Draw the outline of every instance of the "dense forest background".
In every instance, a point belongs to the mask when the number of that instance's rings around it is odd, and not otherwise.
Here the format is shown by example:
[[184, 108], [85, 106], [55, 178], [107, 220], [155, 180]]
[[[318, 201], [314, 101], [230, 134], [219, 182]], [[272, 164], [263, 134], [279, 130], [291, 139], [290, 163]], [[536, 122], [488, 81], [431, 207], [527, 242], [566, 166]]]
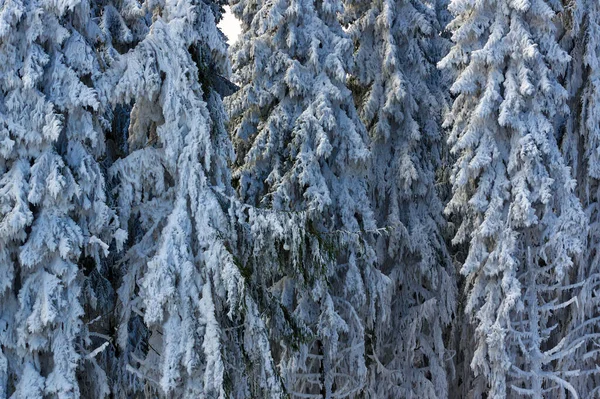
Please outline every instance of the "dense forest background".
[[[0, 0], [0, 398], [293, 398], [600, 398], [600, 184], [600, 3], [589, 0], [192, 0]], [[230, 48], [219, 26], [226, 4], [241, 23], [241, 35]]]

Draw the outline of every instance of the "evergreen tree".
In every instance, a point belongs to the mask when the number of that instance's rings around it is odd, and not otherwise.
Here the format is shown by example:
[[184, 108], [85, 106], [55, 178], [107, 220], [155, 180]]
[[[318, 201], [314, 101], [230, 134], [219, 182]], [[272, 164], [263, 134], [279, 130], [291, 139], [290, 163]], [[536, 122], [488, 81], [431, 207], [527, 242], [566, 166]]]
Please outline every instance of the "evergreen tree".
[[[488, 397], [524, 396], [540, 398], [566, 391], [577, 397], [575, 389], [568, 381], [575, 371], [563, 368], [559, 360], [571, 355], [573, 351], [560, 324], [574, 300], [568, 277], [575, 257], [582, 252], [586, 219], [574, 190], [575, 184], [558, 146], [560, 116], [567, 114], [567, 91], [558, 81], [570, 58], [557, 43], [554, 18], [561, 9], [558, 3], [539, 0], [519, 2], [478, 2], [455, 0], [449, 6], [455, 17], [450, 26], [454, 45], [440, 65], [458, 76], [450, 90], [457, 96], [447, 122], [453, 128], [449, 140], [458, 156], [452, 175], [453, 195], [446, 212], [461, 216], [462, 222], [454, 239], [454, 243], [469, 242], [469, 252], [461, 271], [467, 277], [468, 291], [466, 310], [475, 324], [474, 355], [471, 366], [476, 376], [483, 376], [489, 385]], [[476, 390], [470, 393], [476, 397], [482, 393]]]
[[343, 9], [338, 1], [291, 1], [259, 2], [242, 0], [232, 2], [232, 10], [242, 22], [243, 33], [232, 51], [234, 73], [240, 88], [227, 102], [231, 117], [230, 128], [237, 154], [234, 177], [241, 199], [252, 205], [278, 212], [307, 213], [311, 248], [329, 249], [330, 259], [319, 269], [320, 262], [305, 263], [294, 273], [281, 273], [273, 288], [298, 323], [309, 329], [308, 338], [301, 341], [298, 350], [283, 347], [279, 362], [289, 392], [295, 397], [349, 397], [362, 391], [366, 379], [365, 348], [365, 328], [371, 328], [378, 305], [386, 293], [390, 281], [375, 268], [376, 257], [370, 233], [376, 226], [368, 195], [366, 180], [369, 158], [366, 132], [355, 108], [346, 81], [352, 62], [352, 44], [337, 19]]
[[561, 367], [579, 370], [575, 375], [573, 384], [581, 398], [592, 398], [599, 395], [600, 371], [597, 367], [599, 350], [596, 343], [599, 337], [600, 304], [597, 294], [600, 284], [600, 265], [596, 248], [600, 238], [598, 226], [600, 194], [598, 182], [600, 178], [599, 149], [600, 144], [599, 95], [600, 75], [598, 58], [600, 54], [600, 7], [594, 1], [576, 1], [561, 20], [565, 30], [561, 43], [570, 53], [572, 60], [567, 71], [566, 87], [570, 95], [570, 114], [565, 123], [565, 135], [561, 146], [566, 159], [570, 162], [577, 185], [577, 191], [589, 221], [586, 249], [578, 259], [577, 269], [571, 272], [575, 287], [579, 289], [576, 307], [572, 307], [570, 317], [566, 326], [570, 346], [575, 349], [574, 354], [561, 360]]
[[442, 235], [442, 206], [435, 189], [436, 169], [441, 166], [442, 147], [441, 118], [445, 98], [444, 83], [435, 65], [445, 47], [445, 41], [439, 37], [441, 29], [437, 14], [443, 9], [433, 2], [384, 0], [368, 2], [347, 0], [346, 16], [355, 45], [356, 67], [353, 74], [354, 91], [362, 118], [369, 131], [372, 142], [372, 197], [378, 225], [390, 230], [380, 237], [377, 248], [380, 268], [393, 282], [391, 307], [375, 325], [370, 350], [372, 359], [368, 391], [372, 398], [443, 398], [448, 397], [446, 368], [450, 354], [445, 347], [443, 333], [451, 320], [456, 302], [456, 287], [451, 263]]
[[116, 33], [128, 31], [142, 35], [129, 51], [115, 54], [112, 67], [106, 79], [114, 85], [112, 100], [116, 107], [131, 104], [126, 156], [116, 161], [109, 171], [116, 182], [114, 190], [122, 227], [128, 233], [120, 237], [125, 249], [119, 261], [122, 267], [119, 295], [121, 313], [118, 337], [120, 368], [140, 379], [129, 383], [124, 377], [114, 391], [119, 396], [212, 397], [279, 397], [282, 390], [277, 373], [271, 358], [265, 323], [242, 273], [244, 269], [235, 261], [239, 210], [231, 205], [232, 192], [227, 164], [233, 152], [225, 128], [225, 116], [220, 97], [216, 90], [220, 75], [227, 75], [226, 47], [222, 33], [216, 27], [222, 9], [217, 2], [191, 1], [145, 2], [141, 7], [126, 3], [115, 15], [115, 21], [122, 21], [122, 28], [112, 28]]
[[94, 299], [94, 292], [87, 292], [87, 275], [100, 269], [118, 225], [115, 214], [107, 205], [104, 176], [100, 162], [105, 153], [106, 99], [99, 94], [104, 91], [98, 78], [102, 72], [102, 63], [93, 46], [102, 40], [102, 33], [96, 22], [98, 13], [93, 2], [78, 0], [58, 2], [41, 0], [3, 1], [0, 13], [0, 179], [0, 397], [22, 398], [103, 396], [105, 375], [98, 367], [90, 367], [98, 383], [81, 388], [77, 378], [78, 366], [91, 362], [105, 346], [94, 347], [87, 333], [89, 323], [84, 324], [84, 297]]

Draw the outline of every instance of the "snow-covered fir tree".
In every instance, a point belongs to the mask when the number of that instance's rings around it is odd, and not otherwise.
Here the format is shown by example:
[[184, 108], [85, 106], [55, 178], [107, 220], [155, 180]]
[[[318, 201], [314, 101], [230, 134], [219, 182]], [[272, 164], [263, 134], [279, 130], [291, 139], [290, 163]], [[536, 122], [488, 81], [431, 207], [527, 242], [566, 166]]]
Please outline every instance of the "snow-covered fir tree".
[[437, 18], [442, 8], [434, 2], [415, 0], [381, 0], [369, 2], [347, 0], [346, 17], [355, 46], [356, 66], [353, 75], [353, 88], [362, 118], [369, 131], [372, 142], [372, 199], [378, 225], [385, 226], [388, 232], [380, 236], [377, 247], [379, 268], [393, 281], [390, 308], [379, 318], [372, 331], [371, 346], [367, 351], [372, 359], [369, 374], [368, 395], [373, 398], [448, 398], [446, 369], [452, 356], [445, 346], [443, 334], [451, 320], [456, 303], [456, 288], [452, 264], [442, 234], [442, 206], [435, 189], [435, 173], [441, 162], [442, 148], [441, 118], [446, 94], [440, 73], [436, 71], [436, 62], [440, 59], [445, 43], [440, 37], [441, 26]]
[[329, 251], [330, 259], [320, 268], [305, 264], [294, 274], [282, 273], [271, 290], [279, 295], [290, 314], [309, 330], [296, 350], [283, 348], [278, 361], [289, 393], [295, 398], [351, 397], [362, 392], [366, 380], [365, 339], [388, 289], [389, 279], [375, 268], [376, 256], [370, 231], [376, 227], [366, 184], [369, 162], [367, 133], [354, 106], [351, 92], [345, 85], [352, 62], [352, 42], [337, 21], [343, 6], [337, 1], [282, 0], [267, 2], [242, 0], [231, 2], [233, 12], [242, 22], [243, 33], [231, 52], [236, 83], [241, 89], [227, 100], [231, 117], [230, 130], [233, 137], [237, 156], [234, 177], [241, 199], [252, 205], [277, 212], [306, 213], [312, 238], [310, 245]]
[[225, 129], [225, 115], [217, 88], [228, 84], [220, 76], [229, 74], [224, 37], [216, 26], [222, 10], [218, 2], [189, 0], [122, 4], [115, 14], [112, 31], [125, 37], [131, 32], [130, 45], [114, 45], [115, 51], [108, 80], [114, 85], [112, 100], [115, 107], [132, 105], [128, 127], [125, 156], [115, 162], [110, 169], [122, 229], [127, 231], [119, 243], [124, 249], [119, 260], [121, 280], [118, 292], [120, 312], [117, 341], [120, 351], [116, 362], [131, 378], [123, 377], [113, 391], [115, 396], [247, 398], [262, 397], [276, 398], [281, 395], [282, 387], [270, 354], [265, 321], [245, 282], [244, 267], [236, 261], [240, 209], [232, 207], [230, 177], [227, 164], [232, 155], [232, 148]]
[[[102, 40], [95, 3], [85, 0], [62, 1], [25, 0], [3, 2], [0, 8], [0, 347], [0, 398], [51, 398], [102, 397], [106, 377], [93, 359], [105, 346], [95, 347], [88, 334], [89, 320], [84, 325], [84, 307], [86, 298], [92, 300], [86, 305], [94, 307], [94, 293], [88, 290], [87, 276], [100, 270], [118, 223], [115, 214], [108, 206], [101, 160], [105, 152], [106, 104], [98, 78], [102, 72], [102, 63], [93, 47]], [[76, 374], [80, 365], [87, 373], [81, 377], [94, 382], [81, 387]]]
[[469, 242], [469, 252], [461, 271], [467, 278], [468, 290], [466, 310], [475, 326], [475, 350], [471, 365], [475, 376], [483, 377], [485, 382], [474, 387], [469, 394], [478, 397], [483, 389], [489, 398], [524, 396], [540, 398], [569, 392], [576, 397], [575, 388], [568, 382], [576, 371], [562, 368], [560, 361], [574, 352], [560, 326], [575, 298], [568, 284], [574, 258], [582, 252], [587, 221], [574, 191], [575, 183], [559, 149], [558, 142], [560, 117], [566, 115], [568, 93], [558, 80], [571, 58], [557, 43], [556, 13], [562, 10], [559, 3], [536, 0], [519, 2], [454, 0], [449, 5], [455, 19], [449, 24], [454, 45], [440, 65], [457, 75], [451, 90], [456, 97], [447, 122], [453, 128], [449, 139], [458, 158], [452, 174], [453, 196], [446, 211], [461, 216], [462, 222], [454, 239], [454, 243]]
[[566, 87], [570, 96], [570, 114], [566, 119], [564, 136], [561, 146], [565, 157], [569, 162], [577, 182], [577, 191], [589, 221], [586, 249], [577, 260], [577, 269], [571, 273], [574, 284], [578, 290], [577, 307], [571, 307], [571, 313], [565, 328], [571, 346], [576, 348], [574, 355], [561, 359], [562, 367], [579, 370], [573, 379], [573, 384], [581, 398], [594, 398], [600, 393], [600, 371], [597, 366], [599, 357], [598, 342], [600, 338], [600, 302], [598, 298], [600, 287], [600, 261], [597, 249], [600, 239], [599, 219], [600, 179], [600, 68], [600, 6], [594, 1], [583, 0], [574, 2], [561, 19], [565, 32], [561, 41], [562, 46], [567, 49], [572, 58], [566, 74]]

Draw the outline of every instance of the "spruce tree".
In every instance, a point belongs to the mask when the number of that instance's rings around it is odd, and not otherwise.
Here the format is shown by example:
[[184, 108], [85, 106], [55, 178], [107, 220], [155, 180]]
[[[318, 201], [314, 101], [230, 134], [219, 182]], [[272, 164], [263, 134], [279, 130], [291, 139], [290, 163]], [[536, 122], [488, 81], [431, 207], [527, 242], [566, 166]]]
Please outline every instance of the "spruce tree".
[[25, 398], [40, 398], [44, 397], [75, 398], [82, 396], [102, 397], [106, 392], [104, 384], [105, 376], [97, 367], [91, 367], [97, 383], [81, 387], [77, 378], [78, 367], [90, 362], [106, 345], [95, 347], [87, 334], [88, 323], [84, 324], [84, 302], [94, 294], [87, 291], [87, 276], [100, 269], [118, 226], [116, 216], [107, 204], [102, 161], [105, 151], [105, 131], [108, 126], [102, 84], [98, 79], [102, 72], [102, 62], [94, 46], [103, 36], [97, 22], [98, 12], [94, 3], [85, 0], [62, 2], [27, 0], [3, 2], [0, 14], [0, 167], [0, 397]]
[[569, 346], [573, 349], [574, 354], [561, 360], [561, 367], [579, 370], [574, 375], [573, 384], [581, 398], [591, 398], [597, 396], [600, 391], [598, 387], [600, 370], [596, 367], [599, 352], [596, 343], [599, 337], [600, 304], [597, 294], [600, 284], [600, 265], [596, 248], [600, 238], [598, 226], [600, 192], [598, 182], [600, 178], [599, 149], [600, 143], [599, 90], [600, 22], [600, 9], [595, 2], [585, 0], [576, 2], [560, 19], [566, 33], [562, 36], [561, 45], [568, 50], [572, 60], [566, 73], [566, 87], [570, 96], [570, 114], [566, 119], [561, 148], [572, 169], [577, 185], [576, 190], [589, 220], [589, 228], [587, 232], [586, 249], [577, 260], [577, 268], [571, 272], [574, 289], [578, 291], [577, 306], [571, 307], [569, 317], [565, 326]]
[[388, 230], [378, 238], [378, 266], [392, 281], [390, 308], [380, 315], [373, 331], [369, 351], [372, 362], [369, 372], [369, 396], [375, 398], [419, 397], [436, 398], [448, 397], [446, 368], [451, 355], [445, 346], [443, 332], [451, 321], [456, 303], [456, 286], [452, 265], [442, 234], [443, 225], [442, 204], [435, 189], [436, 169], [441, 166], [442, 150], [441, 118], [446, 96], [444, 81], [435, 66], [447, 44], [440, 36], [441, 28], [438, 15], [443, 8], [431, 2], [386, 0], [367, 2], [347, 0], [346, 16], [349, 30], [355, 43], [356, 66], [353, 73], [352, 86], [361, 116], [371, 138], [372, 200], [378, 225]]
[[122, 255], [117, 261], [122, 275], [118, 292], [120, 316], [117, 341], [120, 351], [117, 363], [122, 371], [136, 378], [129, 383], [124, 376], [114, 391], [119, 396], [200, 397], [279, 397], [282, 389], [270, 352], [265, 322], [246, 284], [243, 265], [236, 262], [239, 209], [233, 206], [228, 163], [233, 151], [225, 129], [225, 114], [217, 88], [228, 73], [225, 39], [216, 26], [222, 12], [219, 2], [190, 0], [175, 2], [147, 2], [140, 7], [128, 3], [118, 10], [114, 20], [122, 22], [122, 27], [113, 31], [141, 34], [138, 43], [133, 42], [129, 51], [115, 52], [111, 69], [106, 78], [114, 87], [111, 98], [115, 107], [132, 106], [128, 125], [126, 154], [111, 166], [109, 173], [116, 183], [113, 190], [122, 227], [128, 233], [121, 237]]
[[[582, 253], [586, 219], [580, 203], [574, 192], [575, 183], [558, 146], [560, 116], [566, 115], [568, 93], [559, 81], [570, 58], [557, 42], [554, 19], [561, 6], [557, 3], [538, 0], [519, 2], [477, 2], [457, 0], [449, 3], [454, 19], [449, 26], [454, 46], [439, 65], [457, 75], [451, 90], [456, 97], [447, 121], [452, 128], [449, 140], [457, 157], [452, 174], [453, 195], [446, 212], [461, 216], [462, 222], [454, 239], [454, 243], [469, 242], [469, 252], [461, 271], [467, 278], [467, 310], [475, 327], [474, 354], [471, 364], [475, 376], [483, 376], [489, 386], [488, 397], [526, 396], [540, 398], [565, 390], [577, 395], [569, 380], [573, 372], [561, 366], [560, 359], [570, 356], [572, 351], [559, 324], [575, 300], [569, 289], [569, 274], [576, 256]], [[477, 390], [470, 394], [481, 395]]]
[[276, 212], [306, 213], [311, 247], [329, 250], [329, 260], [320, 268], [320, 262], [305, 263], [294, 273], [283, 272], [273, 286], [290, 314], [310, 331], [297, 347], [283, 350], [279, 361], [288, 392], [303, 397], [347, 397], [360, 393], [366, 381], [365, 344], [366, 328], [373, 328], [374, 316], [390, 282], [375, 267], [376, 257], [371, 236], [376, 225], [369, 198], [366, 180], [369, 158], [367, 134], [355, 108], [346, 80], [352, 64], [352, 43], [337, 20], [343, 8], [338, 1], [291, 1], [259, 2], [242, 0], [232, 2], [232, 10], [243, 23], [243, 33], [231, 52], [235, 81], [241, 89], [226, 102], [231, 116], [230, 127], [236, 151], [234, 178], [241, 199], [251, 205]]

